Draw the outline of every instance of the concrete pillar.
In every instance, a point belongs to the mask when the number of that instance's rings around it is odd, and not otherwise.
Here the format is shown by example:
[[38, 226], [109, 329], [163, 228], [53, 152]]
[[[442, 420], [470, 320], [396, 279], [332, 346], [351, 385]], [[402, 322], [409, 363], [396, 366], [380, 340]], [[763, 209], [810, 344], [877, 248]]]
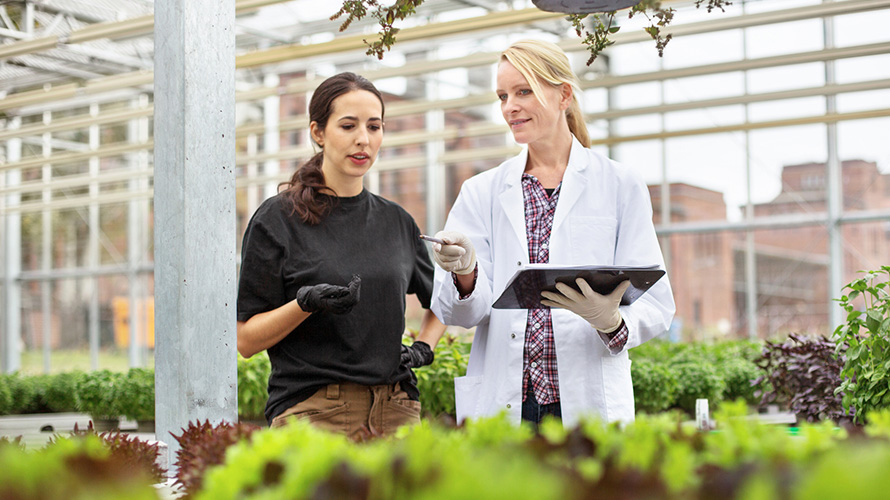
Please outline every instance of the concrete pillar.
[[191, 422], [208, 420], [212, 423], [237, 420], [235, 233], [235, 3], [212, 0], [155, 0], [154, 147], [156, 386], [156, 438], [166, 443], [171, 463], [179, 446], [172, 437]]

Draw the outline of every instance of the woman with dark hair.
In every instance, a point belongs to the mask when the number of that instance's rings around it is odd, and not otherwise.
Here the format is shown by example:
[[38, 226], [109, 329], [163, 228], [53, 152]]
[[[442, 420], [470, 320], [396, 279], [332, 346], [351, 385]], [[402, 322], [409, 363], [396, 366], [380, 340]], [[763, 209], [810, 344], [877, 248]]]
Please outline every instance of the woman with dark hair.
[[[273, 428], [295, 418], [307, 419], [317, 426], [356, 438], [367, 432], [377, 435], [391, 432], [400, 425], [419, 422], [420, 409], [419, 395], [411, 369], [432, 363], [434, 349], [445, 328], [429, 310], [434, 268], [415, 221], [403, 208], [364, 189], [363, 178], [376, 159], [383, 137], [384, 104], [380, 93], [369, 80], [352, 73], [342, 73], [326, 79], [315, 91], [309, 104], [310, 136], [322, 150], [301, 166], [279, 194], [265, 201], [253, 216], [244, 235], [237, 311], [238, 350], [245, 358], [267, 349], [272, 365], [265, 416]], [[400, 342], [405, 328], [405, 294], [415, 294], [426, 309], [417, 341], [407, 347]]]

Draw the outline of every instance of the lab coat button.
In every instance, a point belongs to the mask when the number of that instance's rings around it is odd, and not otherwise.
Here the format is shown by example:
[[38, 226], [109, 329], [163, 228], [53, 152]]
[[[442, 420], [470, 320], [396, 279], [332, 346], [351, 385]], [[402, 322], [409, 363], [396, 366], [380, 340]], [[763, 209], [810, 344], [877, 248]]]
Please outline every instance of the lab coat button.
[[522, 265], [521, 261], [517, 261], [517, 266], [521, 266]]
[[511, 404], [508, 403], [506, 406], [507, 409], [510, 409], [511, 408]]
[[511, 338], [515, 339], [516, 338], [516, 334], [515, 333], [511, 333]]

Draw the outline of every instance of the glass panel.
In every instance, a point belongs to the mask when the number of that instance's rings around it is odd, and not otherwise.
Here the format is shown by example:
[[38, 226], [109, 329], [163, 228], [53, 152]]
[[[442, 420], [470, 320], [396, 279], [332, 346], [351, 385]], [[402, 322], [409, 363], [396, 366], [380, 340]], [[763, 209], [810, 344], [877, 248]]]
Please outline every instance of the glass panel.
[[890, 10], [870, 10], [872, 11], [834, 16], [835, 42], [838, 47], [861, 45], [875, 43], [890, 40], [886, 27], [890, 22]]
[[[795, 190], [784, 184], [785, 176], [783, 170], [786, 165], [799, 165], [814, 162], [823, 164], [827, 157], [827, 133], [823, 124], [777, 128], [751, 131], [749, 135], [751, 156], [752, 202], [757, 203], [770, 203], [785, 194], [785, 198], [794, 197], [786, 192]], [[799, 208], [792, 211], [801, 211]]]
[[[662, 240], [662, 252], [670, 254], [669, 265], [670, 278], [677, 308], [674, 328], [678, 329], [683, 340], [702, 340], [719, 338], [739, 333], [737, 322], [738, 312], [734, 309], [733, 254], [735, 234], [723, 231], [692, 234], [675, 234]], [[665, 248], [665, 239], [669, 248]], [[741, 335], [747, 334], [742, 330]]]
[[88, 266], [87, 257], [87, 252], [89, 236], [89, 229], [86, 216], [87, 208], [80, 209], [62, 210], [54, 213], [52, 238], [53, 250], [53, 267], [66, 269]]
[[[842, 228], [844, 263], [842, 286], [863, 276], [860, 271], [878, 270], [882, 266], [890, 265], [890, 220], [882, 221], [845, 224]], [[834, 291], [834, 297], [838, 296], [842, 292]]]
[[[794, 333], [829, 336], [830, 330], [828, 312], [830, 297], [828, 286], [828, 234], [823, 224], [795, 228], [754, 230], [755, 243], [757, 330], [761, 337], [769, 338]], [[742, 308], [739, 312], [739, 326], [747, 331], [747, 323], [744, 308], [747, 302], [744, 274], [744, 253], [736, 251], [735, 256], [735, 281], [742, 285], [736, 287], [737, 302]], [[765, 212], [773, 211], [768, 207], [762, 207]], [[777, 206], [776, 212], [783, 210]]]
[[115, 264], [126, 264], [127, 260], [128, 234], [127, 230], [129, 205], [125, 203], [118, 203], [114, 204], [104, 204], [99, 207], [100, 229], [99, 237], [100, 241], [100, 265]]
[[760, 58], [784, 54], [789, 54], [803, 52], [820, 51], [823, 47], [823, 24], [821, 19], [808, 19], [799, 21], [764, 25], [747, 28], [746, 44], [747, 46], [747, 58]]
[[685, 222], [700, 221], [724, 221], [730, 218], [737, 218], [733, 208], [746, 202], [744, 139], [736, 132], [703, 136], [683, 137], [666, 140], [666, 150], [668, 179], [672, 186], [671, 197], [672, 219]]

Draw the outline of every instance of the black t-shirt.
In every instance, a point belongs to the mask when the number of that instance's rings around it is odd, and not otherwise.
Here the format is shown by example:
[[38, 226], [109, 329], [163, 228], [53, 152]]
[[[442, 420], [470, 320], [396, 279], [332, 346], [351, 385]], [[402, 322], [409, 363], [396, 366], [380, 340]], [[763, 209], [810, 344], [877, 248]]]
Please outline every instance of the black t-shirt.
[[294, 299], [300, 286], [324, 283], [346, 286], [354, 274], [362, 276], [359, 303], [347, 314], [314, 313], [279, 343], [268, 349], [272, 367], [265, 416], [269, 422], [281, 412], [307, 398], [324, 385], [342, 382], [375, 385], [400, 383], [412, 398], [417, 399], [418, 394], [411, 372], [399, 364], [401, 338], [405, 328], [405, 295], [415, 293], [424, 307], [429, 308], [432, 290], [433, 266], [426, 246], [419, 237], [420, 231], [412, 217], [398, 205], [365, 190], [356, 197], [341, 197], [333, 210], [317, 225], [306, 225], [292, 209], [292, 204], [280, 194], [265, 201], [252, 217], [243, 239], [237, 314], [238, 321], [246, 321], [256, 314], [275, 309]]

